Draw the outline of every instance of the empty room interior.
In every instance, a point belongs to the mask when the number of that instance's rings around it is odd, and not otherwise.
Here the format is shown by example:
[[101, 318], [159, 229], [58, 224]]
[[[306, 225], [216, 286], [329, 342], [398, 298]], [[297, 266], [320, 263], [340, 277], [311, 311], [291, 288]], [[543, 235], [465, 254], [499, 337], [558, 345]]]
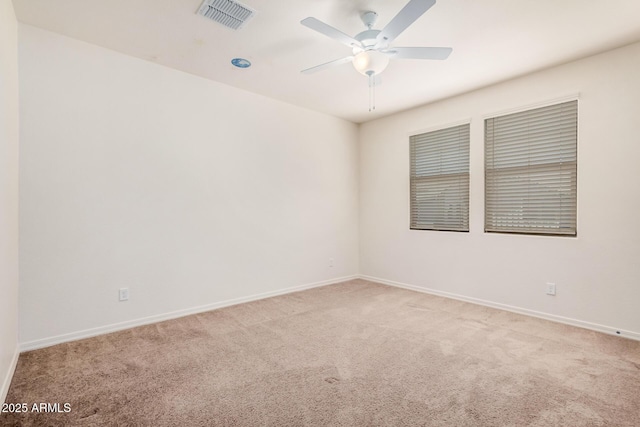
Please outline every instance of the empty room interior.
[[136, 1], [0, 0], [0, 392], [2, 425], [32, 425], [607, 426], [640, 426], [640, 166], [640, 5], [639, 1], [306, 0], [277, 2], [262, 0], [140, 0]]

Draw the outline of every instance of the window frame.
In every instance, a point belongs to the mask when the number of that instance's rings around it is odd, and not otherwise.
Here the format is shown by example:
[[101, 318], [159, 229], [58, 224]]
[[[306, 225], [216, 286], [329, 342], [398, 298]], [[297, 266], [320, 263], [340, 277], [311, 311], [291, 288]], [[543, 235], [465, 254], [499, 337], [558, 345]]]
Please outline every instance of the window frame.
[[[409, 181], [409, 229], [420, 231], [436, 231], [469, 232], [469, 224], [470, 208], [469, 204], [470, 182], [470, 120], [451, 124], [409, 134], [409, 160], [410, 166]], [[437, 174], [421, 175], [417, 174], [415, 157], [417, 150], [415, 146], [420, 138], [425, 139], [432, 137], [431, 143], [442, 142], [448, 132], [453, 133], [467, 130], [462, 138], [458, 137], [454, 144], [463, 144], [466, 157], [455, 156], [452, 163], [440, 163], [441, 173]], [[422, 184], [423, 188], [428, 186], [430, 182], [434, 184], [430, 191], [440, 191], [441, 197], [447, 197], [446, 190], [456, 185], [459, 187], [448, 195], [454, 199], [461, 194], [462, 198], [449, 203], [443, 200], [443, 208], [431, 211], [431, 213], [440, 210], [439, 214], [442, 215], [439, 221], [435, 220], [430, 224], [426, 225], [416, 217], [420, 212], [420, 207], [417, 200], [418, 194], [417, 185]], [[450, 170], [462, 161], [465, 171]], [[452, 219], [459, 217], [461, 221], [453, 226], [447, 225]], [[446, 215], [446, 206], [452, 209], [459, 209], [456, 213]], [[450, 147], [439, 150], [441, 156], [443, 151], [451, 155], [452, 151]], [[442, 174], [443, 168], [446, 172]], [[459, 188], [464, 188], [463, 192]]]
[[[577, 184], [579, 108], [578, 97], [574, 97], [545, 104], [529, 107], [515, 111], [484, 117], [484, 214], [484, 232], [489, 233], [565, 237], [577, 237]], [[508, 121], [514, 119], [517, 115], [527, 121], [525, 142], [518, 146], [516, 141], [524, 136], [524, 132], [517, 129], [517, 125], [512, 124], [507, 131], [503, 128], [501, 132], [512, 132], [511, 139], [502, 140], [502, 150], [528, 152], [528, 166], [515, 166], [518, 162], [524, 160], [516, 154], [503, 155], [502, 162], [507, 163], [511, 162], [512, 166], [496, 167], [496, 121]], [[500, 185], [504, 187], [510, 186], [510, 192], [520, 198], [521, 204], [518, 212], [512, 198], [508, 196], [499, 202], [500, 195], [497, 189]], [[558, 157], [553, 161], [541, 160], [539, 155], [534, 152], [544, 149]], [[529, 134], [542, 133], [551, 140], [544, 145]], [[501, 210], [502, 219], [496, 219], [500, 207], [506, 207], [511, 204], [513, 208], [512, 219], [507, 218], [511, 213], [505, 209]], [[544, 115], [547, 120], [532, 127], [530, 122], [534, 122], [537, 114]], [[527, 188], [538, 187], [532, 191], [518, 194], [514, 193], [525, 188], [522, 182], [527, 182]], [[552, 214], [538, 213], [545, 209], [552, 209]], [[552, 227], [553, 216], [558, 223], [557, 227]], [[536, 203], [524, 199], [538, 199]], [[555, 120], [563, 124], [556, 127]], [[500, 173], [503, 183], [498, 183]], [[561, 110], [554, 116], [553, 110]], [[496, 225], [497, 221], [502, 221], [502, 225]], [[570, 144], [573, 151], [567, 150]], [[492, 128], [489, 132], [490, 120]]]

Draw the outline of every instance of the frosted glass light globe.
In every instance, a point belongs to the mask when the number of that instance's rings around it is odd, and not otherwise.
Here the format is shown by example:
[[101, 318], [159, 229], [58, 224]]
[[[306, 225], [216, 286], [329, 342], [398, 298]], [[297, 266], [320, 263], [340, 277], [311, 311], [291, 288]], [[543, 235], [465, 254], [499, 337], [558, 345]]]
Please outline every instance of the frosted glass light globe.
[[389, 57], [383, 53], [373, 50], [359, 52], [353, 59], [353, 65], [357, 71], [365, 75], [375, 75], [381, 73], [387, 66], [389, 62]]

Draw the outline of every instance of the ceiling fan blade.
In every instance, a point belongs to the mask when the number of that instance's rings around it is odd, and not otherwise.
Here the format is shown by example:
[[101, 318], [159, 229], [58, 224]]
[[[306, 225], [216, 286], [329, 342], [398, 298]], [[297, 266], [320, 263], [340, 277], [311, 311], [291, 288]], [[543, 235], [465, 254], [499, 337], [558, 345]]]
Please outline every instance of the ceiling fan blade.
[[451, 53], [453, 49], [448, 47], [395, 47], [382, 52], [394, 58], [407, 59], [418, 59], [441, 60], [447, 59]]
[[312, 67], [301, 71], [301, 73], [306, 74], [310, 74], [335, 66], [350, 62], [353, 60], [353, 56], [350, 56], [342, 58]]
[[377, 37], [378, 42], [390, 43], [392, 41], [436, 3], [436, 0], [410, 0], [405, 6], [382, 30]]
[[362, 47], [362, 44], [358, 41], [337, 29], [317, 19], [312, 17], [304, 18], [300, 23], [305, 26], [331, 38], [347, 46], [352, 47]]

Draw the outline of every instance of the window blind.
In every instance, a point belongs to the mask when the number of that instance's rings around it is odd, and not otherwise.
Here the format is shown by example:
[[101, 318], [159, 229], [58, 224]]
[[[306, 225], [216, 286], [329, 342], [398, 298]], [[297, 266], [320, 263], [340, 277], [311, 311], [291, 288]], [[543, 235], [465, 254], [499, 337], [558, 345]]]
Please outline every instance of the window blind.
[[410, 229], [454, 231], [469, 231], [469, 123], [440, 130], [411, 136], [410, 141], [411, 174], [410, 179]]
[[577, 181], [577, 100], [485, 120], [485, 232], [508, 232], [534, 234], [576, 235]]

